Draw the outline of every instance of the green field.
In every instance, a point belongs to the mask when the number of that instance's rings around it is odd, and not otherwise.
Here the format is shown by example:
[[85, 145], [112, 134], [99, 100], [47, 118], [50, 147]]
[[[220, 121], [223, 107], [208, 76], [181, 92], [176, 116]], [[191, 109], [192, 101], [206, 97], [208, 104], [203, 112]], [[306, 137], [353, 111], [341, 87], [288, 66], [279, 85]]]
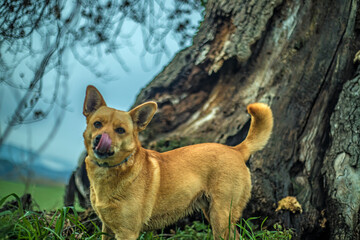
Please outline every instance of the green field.
[[[38, 205], [40, 210], [52, 210], [57, 209], [63, 207], [63, 203], [65, 188], [65, 186], [49, 186], [38, 184], [34, 184], [36, 185], [31, 185], [28, 192], [32, 195], [33, 201]], [[19, 196], [23, 196], [25, 187], [24, 183], [19, 182], [15, 182], [0, 180], [0, 199], [8, 195], [9, 194], [14, 193]]]

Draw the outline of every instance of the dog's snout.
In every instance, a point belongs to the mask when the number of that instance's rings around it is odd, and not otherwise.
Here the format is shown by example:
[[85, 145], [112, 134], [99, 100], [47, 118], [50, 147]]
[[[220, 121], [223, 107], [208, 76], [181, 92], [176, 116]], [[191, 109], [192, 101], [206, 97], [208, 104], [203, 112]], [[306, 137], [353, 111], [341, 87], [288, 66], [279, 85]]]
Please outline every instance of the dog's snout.
[[94, 140], [94, 146], [96, 147], [99, 143], [102, 136], [101, 134], [99, 135], [97, 135]]
[[107, 133], [103, 133], [98, 135], [94, 138], [93, 144], [93, 148], [94, 152], [98, 158], [106, 158], [113, 155], [114, 153], [115, 152], [111, 151], [111, 147], [112, 141], [110, 137]]

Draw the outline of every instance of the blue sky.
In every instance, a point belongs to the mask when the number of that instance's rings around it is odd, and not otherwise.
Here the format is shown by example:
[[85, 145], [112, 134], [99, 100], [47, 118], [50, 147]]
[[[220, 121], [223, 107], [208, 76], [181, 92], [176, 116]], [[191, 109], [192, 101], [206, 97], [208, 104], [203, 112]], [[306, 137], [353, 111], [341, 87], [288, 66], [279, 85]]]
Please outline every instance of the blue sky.
[[[63, 164], [69, 166], [76, 166], [78, 157], [83, 149], [83, 139], [82, 134], [85, 128], [85, 118], [82, 114], [83, 102], [87, 85], [93, 85], [97, 87], [103, 95], [108, 106], [127, 111], [134, 102], [139, 91], [163, 69], [179, 49], [179, 47], [175, 41], [171, 39], [167, 40], [170, 52], [169, 56], [164, 56], [159, 64], [154, 64], [153, 55], [147, 55], [145, 61], [149, 68], [146, 72], [141, 65], [140, 54], [143, 48], [140, 36], [134, 38], [140, 41], [135, 41], [133, 49], [124, 49], [122, 54], [130, 68], [130, 72], [125, 72], [118, 63], [111, 56], [103, 58], [102, 62], [108, 72], [112, 77], [113, 80], [109, 81], [97, 77], [87, 68], [76, 61], [70, 52], [68, 55], [68, 69], [70, 77], [67, 82], [67, 96], [69, 104], [65, 111], [59, 107], [55, 107], [49, 116], [44, 120], [37, 122], [16, 127], [12, 131], [5, 143], [14, 145], [29, 149], [37, 149], [41, 143], [45, 140], [49, 131], [53, 126], [56, 114], [62, 114], [63, 120], [55, 137], [42, 154], [63, 159], [64, 163], [52, 163], [55, 165]], [[0, 125], [2, 132], [6, 124], [16, 105], [16, 100], [22, 95], [18, 90], [0, 85]], [[52, 88], [51, 74], [45, 77], [44, 82], [48, 84], [43, 89], [50, 91]]]
[[[122, 30], [126, 36], [126, 33], [133, 32], [130, 43], [124, 41], [124, 47], [121, 51], [121, 55], [130, 71], [126, 72], [111, 55], [102, 54], [101, 59], [94, 59], [99, 61], [97, 68], [111, 76], [111, 80], [105, 80], [96, 76], [86, 67], [80, 64], [74, 57], [71, 51], [67, 50], [64, 54], [69, 75], [69, 79], [63, 83], [61, 89], [65, 89], [67, 98], [66, 110], [56, 105], [46, 119], [34, 123], [17, 126], [13, 128], [5, 143], [34, 151], [38, 149], [47, 138], [49, 132], [53, 127], [57, 116], [61, 115], [62, 121], [57, 128], [57, 133], [43, 152], [42, 156], [52, 156], [63, 160], [59, 162], [47, 163], [56, 168], [63, 166], [76, 166], [78, 157], [84, 148], [82, 133], [85, 129], [85, 118], [82, 114], [82, 110], [86, 87], [91, 84], [97, 87], [103, 95], [108, 106], [122, 110], [129, 110], [140, 90], [148, 84], [172, 59], [180, 49], [172, 34], [167, 35], [166, 41], [169, 52], [163, 55], [159, 62], [155, 64], [155, 56], [150, 54], [144, 54], [142, 31], [141, 27], [134, 27], [134, 22], [126, 22]], [[8, 122], [24, 92], [16, 88], [10, 87], [12, 81], [25, 87], [30, 83], [23, 80], [24, 76], [30, 76], [34, 73], [30, 69], [36, 67], [40, 61], [31, 56], [25, 57], [20, 56], [20, 64], [16, 65], [17, 71], [11, 79], [8, 84], [0, 83], [0, 133], [4, 131]], [[37, 105], [44, 105], [51, 100], [55, 80], [54, 70], [50, 70], [44, 77], [43, 95]], [[35, 31], [32, 36], [35, 47], [41, 48], [44, 43], [44, 35], [36, 35]], [[4, 48], [11, 47], [2, 45], [1, 52], [10, 65], [18, 62], [13, 60], [11, 55], [7, 56]], [[194, 11], [191, 16], [191, 21], [196, 24], [200, 21], [201, 16], [199, 12]], [[81, 51], [81, 46], [75, 50]], [[144, 68], [144, 62], [146, 66], [146, 72]]]

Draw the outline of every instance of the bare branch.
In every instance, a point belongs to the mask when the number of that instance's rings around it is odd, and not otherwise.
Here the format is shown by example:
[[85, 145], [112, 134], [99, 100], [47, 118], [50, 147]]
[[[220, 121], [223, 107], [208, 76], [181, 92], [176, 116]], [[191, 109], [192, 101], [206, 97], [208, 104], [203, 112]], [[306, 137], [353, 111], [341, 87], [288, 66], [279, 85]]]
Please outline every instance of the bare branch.
[[[66, 75], [66, 68], [61, 59], [64, 51], [70, 50], [79, 63], [88, 68], [95, 76], [110, 81], [112, 78], [102, 63], [105, 56], [112, 56], [119, 64], [125, 72], [129, 72], [130, 68], [125, 61], [122, 50], [127, 48], [131, 49], [135, 37], [140, 33], [143, 41], [143, 50], [140, 59], [141, 64], [146, 68], [145, 56], [149, 54], [154, 56], [154, 63], [158, 64], [164, 55], [170, 56], [165, 39], [170, 35], [180, 36], [179, 45], [184, 43], [183, 38], [187, 37], [197, 23], [189, 22], [180, 29], [177, 27], [181, 19], [192, 11], [186, 10], [200, 11], [200, 3], [196, 0], [187, 1], [181, 0], [166, 1], [162, 0], [156, 0], [142, 1], [138, 0], [108, 1], [95, 1], [87, 0], [83, 1], [55, 0], [38, 1], [34, 0], [4, 0], [0, 5], [0, 84], [19, 89], [24, 93], [11, 117], [0, 138], [0, 146], [8, 135], [14, 125], [38, 121], [49, 115], [58, 97], [59, 82], [55, 83], [53, 90], [54, 93], [50, 101], [44, 101], [49, 107], [40, 106], [39, 101], [43, 96], [43, 80], [45, 75], [53, 69], [63, 69], [56, 72], [60, 77]], [[133, 25], [129, 31], [124, 29], [125, 25]], [[56, 78], [58, 82], [60, 78]]]
[[[55, 41], [48, 51], [44, 56], [40, 64], [38, 69], [37, 69], [33, 78], [29, 85], [29, 86], [25, 94], [19, 103], [12, 116], [9, 123], [4, 132], [0, 137], [0, 146], [9, 134], [11, 130], [12, 126], [18, 123], [22, 123], [26, 117], [31, 111], [37, 102], [38, 102], [39, 98], [36, 94], [35, 90], [35, 96], [33, 95], [34, 91], [41, 83], [45, 70], [48, 65], [50, 60], [53, 55], [58, 49], [62, 37], [67, 30], [72, 20], [69, 20], [61, 29], [58, 25], [58, 31], [57, 36]], [[76, 9], [75, 6], [70, 16], [70, 19], [75, 19]], [[30, 110], [27, 103], [29, 99], [34, 102], [30, 104]], [[39, 91], [36, 93], [39, 94]]]

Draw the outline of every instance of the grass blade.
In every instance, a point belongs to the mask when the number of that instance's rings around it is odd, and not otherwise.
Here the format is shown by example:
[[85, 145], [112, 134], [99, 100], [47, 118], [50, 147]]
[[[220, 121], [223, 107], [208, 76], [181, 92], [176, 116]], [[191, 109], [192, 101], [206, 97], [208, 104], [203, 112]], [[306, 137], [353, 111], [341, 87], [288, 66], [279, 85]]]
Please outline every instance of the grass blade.
[[44, 229], [45, 229], [52, 233], [57, 239], [62, 239], [60, 240], [64, 239], [64, 238], [56, 233], [57, 232], [52, 229], [47, 227], [44, 227]]

